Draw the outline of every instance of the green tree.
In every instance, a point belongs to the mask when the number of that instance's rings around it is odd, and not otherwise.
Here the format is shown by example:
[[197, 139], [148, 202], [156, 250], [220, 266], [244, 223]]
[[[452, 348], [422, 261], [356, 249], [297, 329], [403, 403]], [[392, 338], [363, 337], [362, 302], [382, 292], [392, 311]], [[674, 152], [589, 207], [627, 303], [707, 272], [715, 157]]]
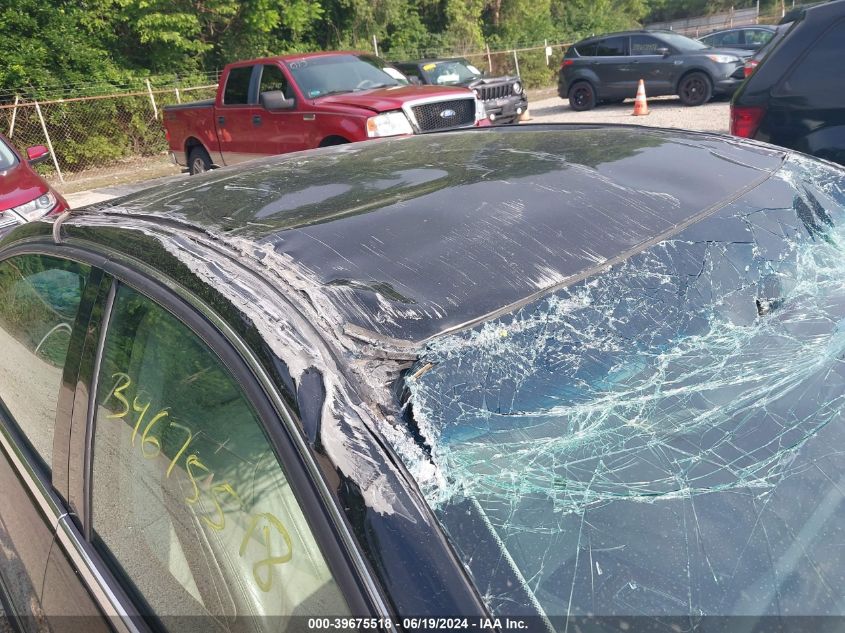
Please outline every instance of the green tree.
[[3, 52], [0, 62], [0, 85], [4, 90], [23, 91], [31, 87], [52, 87], [89, 82], [93, 79], [115, 82], [125, 79], [127, 72], [121, 59], [113, 57], [112, 52], [118, 42], [107, 18], [109, 1], [105, 0], [92, 0], [85, 3], [59, 2], [44, 2], [40, 0], [17, 0], [13, 5], [0, 5], [0, 48]]

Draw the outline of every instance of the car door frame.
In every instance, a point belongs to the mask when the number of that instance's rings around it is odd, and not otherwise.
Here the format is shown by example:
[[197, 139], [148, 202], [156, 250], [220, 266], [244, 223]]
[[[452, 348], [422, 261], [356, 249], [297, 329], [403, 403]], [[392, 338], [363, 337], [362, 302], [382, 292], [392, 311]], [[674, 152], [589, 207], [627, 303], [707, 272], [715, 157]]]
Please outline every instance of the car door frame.
[[633, 69], [630, 60], [630, 37], [626, 35], [610, 35], [595, 39], [594, 43], [597, 47], [609, 40], [624, 40], [626, 48], [623, 55], [596, 55], [591, 58], [590, 66], [597, 76], [599, 85], [595, 87], [598, 99], [613, 99], [634, 96], [630, 92], [627, 80]]
[[[674, 91], [674, 81], [673, 77], [675, 64], [671, 58], [675, 53], [674, 49], [654, 35], [647, 33], [630, 34], [628, 47], [630, 63], [630, 77], [633, 81], [626, 82], [630, 89], [629, 97], [635, 97], [639, 79], [644, 79], [647, 95], [652, 96], [671, 95]], [[667, 48], [669, 52], [665, 55], [659, 53], [649, 54], [633, 54], [633, 41], [634, 37], [644, 37], [652, 39], [658, 45], [656, 50], [660, 48]]]
[[[256, 151], [257, 147], [254, 141], [256, 130], [261, 125], [254, 122], [259, 110], [257, 92], [258, 62], [250, 61], [232, 65], [227, 70], [220, 89], [214, 109], [214, 122], [223, 163], [228, 166], [267, 155], [267, 152]], [[226, 87], [233, 71], [242, 69], [248, 67], [251, 71], [246, 104], [225, 104]]]
[[[75, 383], [78, 376], [81, 359], [79, 355], [74, 356], [73, 350], [78, 347], [89, 322], [96, 298], [90, 294], [97, 289], [102, 281], [102, 272], [95, 263], [80, 261], [63, 253], [47, 252], [39, 248], [25, 244], [5, 249], [0, 256], [0, 264], [14, 257], [39, 256], [51, 256], [62, 260], [88, 264], [90, 268], [90, 273], [82, 290], [80, 300], [71, 330], [68, 352], [62, 370], [62, 378], [56, 398], [56, 414], [53, 431], [53, 451], [49, 474], [44, 472], [30, 444], [21, 430], [0, 420], [0, 450], [17, 475], [19, 481], [35, 503], [43, 521], [52, 536], [41, 579], [41, 585], [37, 597], [40, 605], [43, 601], [43, 589], [52, 550], [56, 543], [58, 531], [71, 512], [67, 499], [68, 439], [66, 433], [72, 412], [73, 399], [71, 386]], [[0, 578], [0, 601], [6, 609], [7, 617], [19, 631], [22, 626], [16, 609], [9, 610], [6, 601], [6, 587]], [[6, 411], [11, 419], [11, 412]], [[51, 616], [47, 613], [48, 622]]]
[[[313, 148], [317, 143], [315, 129], [316, 113], [308, 113], [303, 106], [307, 103], [296, 86], [290, 73], [286, 66], [280, 62], [273, 60], [256, 64], [255, 88], [258, 101], [253, 119], [258, 121], [257, 125], [265, 131], [261, 136], [263, 140], [257, 140], [256, 144], [266, 153], [281, 154]], [[287, 82], [289, 94], [284, 95], [289, 99], [293, 99], [295, 104], [292, 108], [284, 110], [268, 110], [261, 103], [260, 98], [261, 92], [260, 88], [265, 66], [276, 67]]]
[[[55, 433], [66, 439], [68, 458], [83, 447], [84, 469], [75, 475], [69, 472], [67, 487], [68, 506], [76, 509], [75, 513], [66, 513], [60, 518], [54, 541], [60, 544], [78, 571], [96, 604], [112, 622], [119, 622], [121, 633], [149, 633], [154, 630], [140, 611], [137, 604], [91, 539], [91, 466], [96, 380], [116, 290], [121, 282], [140, 293], [172, 314], [198, 336], [223, 362], [256, 412], [275, 454], [285, 466], [285, 473], [311, 531], [353, 616], [384, 616], [391, 613], [377, 583], [371, 576], [355, 572], [365, 566], [358, 548], [350, 549], [339, 534], [318, 483], [313, 480], [294, 445], [298, 437], [289, 430], [294, 418], [286, 404], [245, 343], [201, 300], [174, 281], [138, 262], [127, 265], [125, 257], [113, 257], [113, 253], [43, 240], [35, 240], [3, 250], [2, 259], [21, 254], [40, 254], [86, 263], [103, 271], [109, 290], [99, 293], [91, 312], [102, 309], [102, 320], [86, 327], [84, 348], [77, 363], [77, 385], [71, 413], [57, 423]], [[73, 428], [84, 422], [84, 429]]]

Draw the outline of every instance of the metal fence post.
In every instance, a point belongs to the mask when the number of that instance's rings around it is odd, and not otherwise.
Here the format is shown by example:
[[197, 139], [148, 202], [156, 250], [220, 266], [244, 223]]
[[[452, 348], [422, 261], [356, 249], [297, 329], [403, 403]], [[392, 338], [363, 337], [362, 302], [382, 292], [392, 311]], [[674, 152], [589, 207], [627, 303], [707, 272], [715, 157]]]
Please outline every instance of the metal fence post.
[[150, 100], [153, 108], [154, 114], [154, 118], [158, 119], [158, 111], [157, 107], [151, 87], [149, 79], [145, 80]]
[[15, 126], [17, 110], [19, 101], [19, 95], [15, 94], [14, 106], [12, 112], [12, 114], [8, 136], [11, 139], [13, 136]]
[[488, 72], [492, 73], [493, 71], [491, 54], [489, 46], [489, 44], [485, 43], [487, 59], [488, 63]]
[[47, 128], [45, 120], [41, 111], [39, 103], [35, 99], [34, 103], [49, 150], [56, 170], [60, 180], [63, 184], [65, 181], [59, 166], [57, 159]]
[[372, 35], [372, 39], [374, 50], [375, 56], [378, 57], [379, 55], [378, 48], [377, 39], [375, 34]]
[[519, 66], [517, 52], [514, 48], [513, 53], [513, 55], [515, 63], [516, 73], [517, 76], [521, 76]]
[[550, 53], [549, 52], [550, 50], [548, 46], [548, 40], [544, 38], [544, 43], [545, 63], [547, 67], [549, 64]]

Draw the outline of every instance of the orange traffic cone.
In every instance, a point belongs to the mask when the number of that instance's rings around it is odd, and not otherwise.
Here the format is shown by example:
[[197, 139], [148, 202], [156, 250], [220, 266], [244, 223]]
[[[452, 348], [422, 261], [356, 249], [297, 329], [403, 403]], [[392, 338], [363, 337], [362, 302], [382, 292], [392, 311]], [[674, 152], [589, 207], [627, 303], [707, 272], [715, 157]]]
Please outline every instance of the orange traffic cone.
[[647, 115], [649, 114], [643, 78], [639, 82], [635, 100], [634, 109], [632, 115], [637, 116]]

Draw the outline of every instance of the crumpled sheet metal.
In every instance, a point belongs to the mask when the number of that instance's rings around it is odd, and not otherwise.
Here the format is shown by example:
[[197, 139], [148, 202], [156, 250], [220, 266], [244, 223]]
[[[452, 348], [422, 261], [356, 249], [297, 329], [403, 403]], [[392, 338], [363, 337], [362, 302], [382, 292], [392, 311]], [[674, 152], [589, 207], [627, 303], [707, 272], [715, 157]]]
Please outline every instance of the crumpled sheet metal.
[[[844, 559], [839, 528], [845, 518], [843, 459], [845, 448], [845, 195], [843, 171], [794, 154], [769, 182], [696, 224], [612, 268], [476, 328], [430, 341], [405, 383], [424, 446], [407, 436], [392, 439], [459, 552], [468, 552], [479, 536], [458, 510], [470, 499], [493, 527], [517, 569], [516, 575], [550, 616], [589, 614], [669, 616], [845, 614], [840, 578]], [[492, 577], [496, 561], [464, 560], [495, 613], [513, 611], [512, 589]]]

